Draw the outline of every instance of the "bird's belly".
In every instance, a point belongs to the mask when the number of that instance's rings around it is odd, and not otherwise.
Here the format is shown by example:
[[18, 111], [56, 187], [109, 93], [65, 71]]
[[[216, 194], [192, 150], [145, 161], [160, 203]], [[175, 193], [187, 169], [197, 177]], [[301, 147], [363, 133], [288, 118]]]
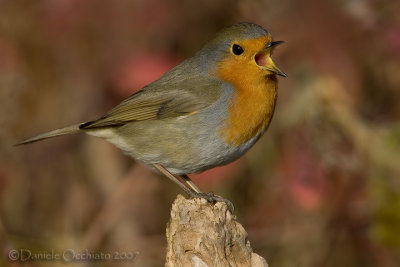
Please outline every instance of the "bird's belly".
[[155, 163], [159, 163], [171, 172], [175, 174], [186, 174], [190, 173], [201, 172], [211, 168], [229, 163], [237, 159], [249, 150], [263, 132], [262, 130], [254, 137], [239, 144], [228, 143], [221, 134], [227, 115], [229, 95], [224, 93], [219, 102], [205, 110], [194, 115], [161, 120], [151, 120], [132, 122], [118, 128], [114, 128], [88, 133], [106, 139], [137, 160], [149, 165]]
[[166, 162], [164, 163], [167, 169], [172, 173], [177, 174], [181, 174], [196, 173], [205, 171], [214, 167], [225, 165], [234, 161], [239, 158], [247, 152], [254, 144], [257, 140], [257, 136], [239, 146], [232, 146], [228, 145], [223, 141], [212, 142], [210, 145], [205, 143], [202, 144], [203, 147], [194, 154], [193, 154], [188, 161], [187, 157], [184, 162], [180, 162], [177, 164], [170, 164], [170, 162]]
[[[188, 119], [185, 118], [161, 121], [149, 121], [137, 122], [120, 127], [91, 133], [93, 135], [106, 139], [137, 160], [149, 165], [154, 163], [158, 163], [168, 169], [171, 173], [178, 174], [186, 174], [190, 173], [201, 172], [214, 167], [227, 164], [237, 159], [245, 153], [257, 140], [257, 136], [239, 146], [226, 143], [225, 139], [219, 135], [218, 130], [220, 123], [212, 120], [206, 120], [202, 122], [203, 117], [199, 120], [195, 117]], [[189, 129], [186, 125], [192, 125]]]
[[[132, 122], [118, 128], [110, 128], [106, 130], [95, 131], [90, 134], [106, 139], [137, 160], [149, 165], [156, 163], [160, 164], [175, 174], [185, 174], [205, 171], [214, 167], [227, 164], [237, 159], [250, 149], [264, 131], [264, 127], [260, 130], [252, 137], [239, 143], [230, 142], [220, 133], [225, 130], [229, 106], [231, 102], [232, 91], [228, 86], [218, 101], [204, 110], [193, 115], [184, 116], [160, 120], [148, 120]], [[253, 125], [260, 129], [258, 122]]]
[[109, 140], [126, 153], [136, 159], [148, 165], [155, 163], [159, 163], [166, 168], [173, 174], [184, 174], [200, 172], [207, 170], [214, 167], [227, 164], [237, 159], [245, 153], [255, 142], [256, 137], [239, 146], [233, 146], [226, 143], [225, 140], [216, 135], [209, 132], [200, 132], [186, 133], [186, 136], [180, 135], [180, 128], [176, 128], [158, 132], [157, 135], [147, 133], [140, 136], [135, 136], [131, 135], [131, 138], [127, 139], [115, 137]]

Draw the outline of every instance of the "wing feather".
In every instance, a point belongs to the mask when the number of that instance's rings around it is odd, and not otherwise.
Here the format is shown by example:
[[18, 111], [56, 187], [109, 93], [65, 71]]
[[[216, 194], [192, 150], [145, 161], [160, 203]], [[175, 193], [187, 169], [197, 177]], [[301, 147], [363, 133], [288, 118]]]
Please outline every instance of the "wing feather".
[[90, 129], [108, 127], [118, 127], [130, 122], [136, 121], [162, 119], [180, 116], [198, 111], [210, 105], [216, 101], [221, 93], [221, 84], [215, 80], [199, 76], [173, 83], [170, 79], [168, 83], [155, 82], [144, 88], [130, 97], [123, 101], [98, 120], [88, 122], [80, 125], [80, 129]]

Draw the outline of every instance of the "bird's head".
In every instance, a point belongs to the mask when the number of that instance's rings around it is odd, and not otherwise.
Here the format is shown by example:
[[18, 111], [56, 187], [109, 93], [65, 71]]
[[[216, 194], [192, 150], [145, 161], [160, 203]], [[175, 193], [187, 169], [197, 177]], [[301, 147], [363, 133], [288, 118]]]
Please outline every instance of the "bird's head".
[[219, 77], [225, 80], [236, 79], [244, 74], [264, 76], [271, 75], [279, 75], [287, 78], [287, 75], [275, 65], [271, 57], [273, 50], [283, 41], [273, 41], [271, 35], [259, 25], [250, 23], [239, 23], [222, 30], [202, 48], [198, 54], [203, 61], [208, 61], [209, 64], [214, 64], [212, 72], [216, 73]]

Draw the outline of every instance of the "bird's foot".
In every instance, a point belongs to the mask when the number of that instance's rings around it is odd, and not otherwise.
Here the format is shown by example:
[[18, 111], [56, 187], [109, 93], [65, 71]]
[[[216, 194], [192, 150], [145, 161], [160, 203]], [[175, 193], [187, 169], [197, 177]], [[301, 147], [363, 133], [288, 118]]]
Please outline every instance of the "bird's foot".
[[214, 194], [213, 192], [205, 193], [190, 192], [190, 198], [202, 198], [206, 199], [209, 203], [215, 204], [217, 202], [223, 202], [227, 205], [230, 212], [233, 213], [235, 209], [235, 207], [233, 203], [229, 200], [222, 197]]

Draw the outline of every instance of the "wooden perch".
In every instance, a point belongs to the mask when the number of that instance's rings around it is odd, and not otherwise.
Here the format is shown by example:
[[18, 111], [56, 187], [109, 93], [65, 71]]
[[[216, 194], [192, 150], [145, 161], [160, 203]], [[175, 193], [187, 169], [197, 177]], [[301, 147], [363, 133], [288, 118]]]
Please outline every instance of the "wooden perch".
[[222, 202], [218, 202], [215, 204], [208, 203], [205, 199], [194, 198], [189, 200], [179, 195], [172, 205], [170, 222], [167, 227], [167, 244], [166, 267], [179, 266], [250, 266], [268, 266], [266, 260], [253, 252], [245, 230], [236, 220], [235, 216], [230, 213], [226, 204]]

